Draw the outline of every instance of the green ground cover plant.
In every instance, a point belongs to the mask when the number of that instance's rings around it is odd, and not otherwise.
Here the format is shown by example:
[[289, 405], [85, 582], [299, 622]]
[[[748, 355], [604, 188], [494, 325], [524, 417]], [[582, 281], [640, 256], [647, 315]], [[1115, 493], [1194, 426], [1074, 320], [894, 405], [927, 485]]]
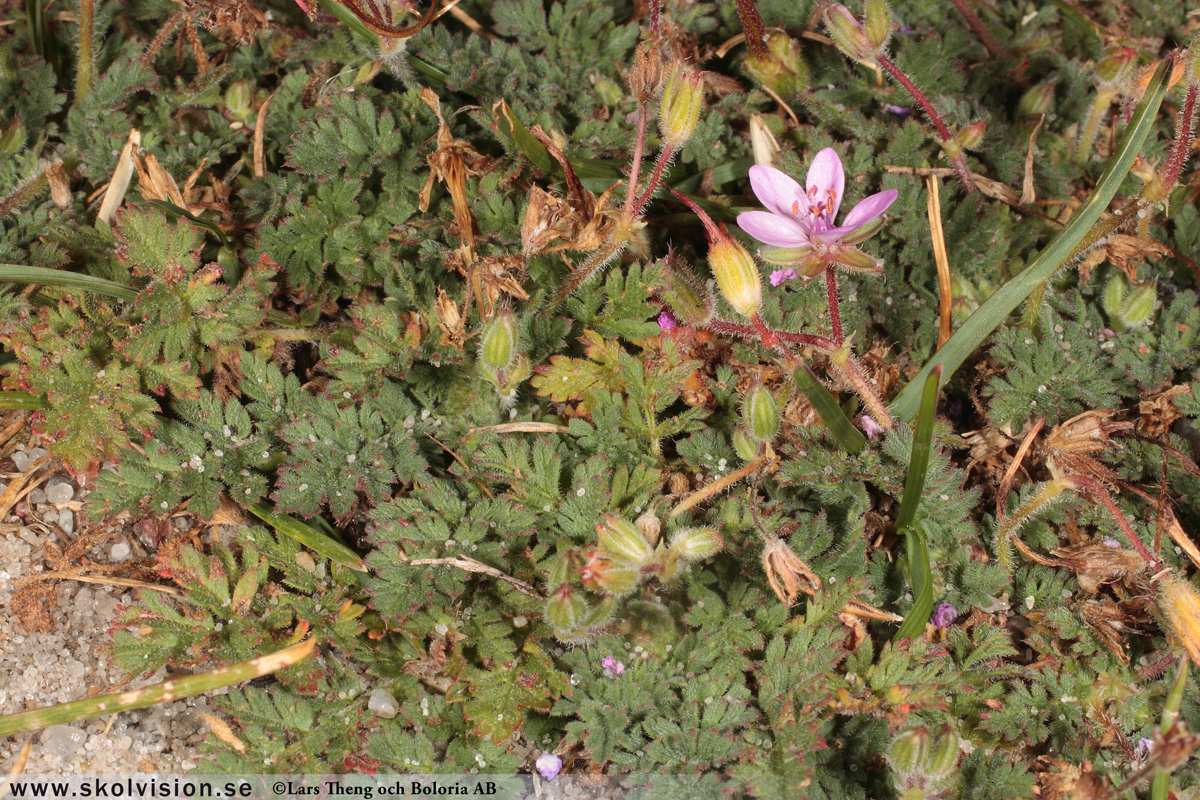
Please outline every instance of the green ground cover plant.
[[[297, 4], [281, 0], [6, 0], [0, 15], [0, 408], [28, 410], [55, 458], [92, 488], [89, 519], [191, 517], [237, 528], [236, 543], [205, 547], [183, 536], [161, 540], [153, 568], [179, 595], [146, 591], [115, 620], [111, 657], [132, 677], [166, 666], [198, 674], [128, 699], [140, 704], [273, 673], [218, 700], [229, 726], [206, 745], [206, 772], [657, 773], [688, 778], [669, 795], [786, 798], [1199, 797], [1200, 710], [1192, 661], [1200, 660], [1199, 513], [1200, 176], [1191, 159], [1200, 71], [1199, 17], [1176, 2], [893, 2], [466, 0], [449, 9], [382, 0]], [[97, 699], [0, 719], [0, 735], [101, 713]]]

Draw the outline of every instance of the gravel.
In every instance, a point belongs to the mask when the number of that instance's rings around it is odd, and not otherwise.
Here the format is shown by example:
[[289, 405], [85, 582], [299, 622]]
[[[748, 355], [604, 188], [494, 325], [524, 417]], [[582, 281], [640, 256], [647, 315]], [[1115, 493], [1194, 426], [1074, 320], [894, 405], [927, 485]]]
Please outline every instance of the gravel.
[[[59, 607], [49, 609], [55, 629], [45, 632], [30, 632], [14, 614], [10, 604], [14, 579], [45, 571], [45, 546], [49, 541], [62, 549], [74, 538], [80, 501], [86, 493], [61, 474], [35, 488], [15, 510], [22, 510], [24, 519], [11, 513], [0, 528], [0, 715], [84, 698], [109, 691], [137, 688], [165, 680], [164, 670], [139, 681], [122, 684], [123, 672], [109, 662], [110, 626], [120, 607], [134, 603], [134, 591], [127, 588], [67, 581], [58, 582], [54, 593]], [[0, 738], [0, 774], [7, 774], [19, 749], [32, 737], [35, 743], [25, 772], [29, 774], [79, 774], [182, 773], [197, 766], [199, 744], [209, 735], [200, 713], [216, 714], [205, 696]], [[108, 563], [110, 552], [122, 556], [114, 561], [148, 557], [144, 545], [132, 536], [133, 546], [116, 534], [117, 546], [93, 548], [86, 557], [100, 563]], [[9, 481], [46, 453], [38, 446], [0, 458], [0, 478]]]

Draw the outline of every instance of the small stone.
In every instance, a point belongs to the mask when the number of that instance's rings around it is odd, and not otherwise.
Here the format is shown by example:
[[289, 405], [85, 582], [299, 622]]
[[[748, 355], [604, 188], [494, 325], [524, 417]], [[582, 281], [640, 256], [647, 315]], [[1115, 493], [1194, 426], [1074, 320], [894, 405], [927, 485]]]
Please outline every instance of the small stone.
[[74, 533], [75, 527], [75, 523], [74, 516], [72, 511], [64, 508], [58, 512], [58, 524], [62, 531], [69, 535]]
[[76, 753], [86, 740], [86, 732], [67, 725], [52, 725], [44, 730], [40, 736], [41, 743], [48, 753], [60, 759], [66, 759]]
[[24, 451], [16, 451], [11, 455], [15, 469], [19, 472], [24, 472], [28, 467], [31, 462], [29, 455]]
[[28, 528], [22, 527], [18, 534], [21, 539], [32, 546], [40, 546], [42, 543], [42, 539], [32, 530]]
[[[70, 502], [74, 497], [75, 490], [73, 486], [69, 483], [60, 479], [55, 478], [47, 485], [45, 493], [47, 502], [58, 505]], [[60, 482], [55, 483], [56, 480]]]
[[35, 506], [43, 504], [47, 501], [47, 496], [45, 492], [40, 486], [31, 491], [27, 498], [29, 503]]
[[391, 693], [384, 689], [377, 689], [370, 696], [368, 703], [368, 709], [373, 712], [379, 717], [385, 719], [390, 719], [395, 717], [399, 711], [399, 705]]
[[129, 544], [125, 542], [118, 542], [111, 547], [109, 555], [111, 562], [120, 562], [129, 558], [132, 552]]
[[59, 519], [59, 515], [57, 511], [53, 509], [48, 509], [44, 506], [39, 510], [43, 522], [47, 525], [53, 525], [58, 523]]

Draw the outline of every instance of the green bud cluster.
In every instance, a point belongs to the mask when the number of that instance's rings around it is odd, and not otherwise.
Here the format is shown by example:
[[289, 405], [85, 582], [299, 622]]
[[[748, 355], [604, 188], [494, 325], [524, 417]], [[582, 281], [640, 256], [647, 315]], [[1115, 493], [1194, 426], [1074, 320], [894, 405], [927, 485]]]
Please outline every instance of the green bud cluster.
[[514, 313], [509, 308], [500, 308], [483, 327], [480, 336], [479, 361], [485, 376], [507, 400], [514, 395], [517, 387], [532, 375], [532, 367], [527, 357], [520, 349], [520, 337], [519, 324]]
[[956, 773], [955, 768], [959, 754], [959, 738], [951, 726], [945, 725], [932, 735], [924, 724], [902, 730], [893, 738], [887, 757], [888, 762], [892, 769], [894, 785], [900, 797], [906, 800], [938, 800], [954, 796]]
[[761, 53], [749, 52], [743, 63], [743, 70], [754, 80], [785, 98], [797, 96], [808, 90], [810, 74], [808, 66], [801, 54], [798, 42], [781, 29], [765, 32], [764, 41], [766, 47]]
[[1112, 329], [1118, 331], [1148, 325], [1152, 319], [1157, 301], [1157, 292], [1154, 283], [1147, 283], [1131, 288], [1128, 281], [1123, 274], [1117, 273], [1106, 283], [1102, 296], [1102, 307], [1107, 315]]

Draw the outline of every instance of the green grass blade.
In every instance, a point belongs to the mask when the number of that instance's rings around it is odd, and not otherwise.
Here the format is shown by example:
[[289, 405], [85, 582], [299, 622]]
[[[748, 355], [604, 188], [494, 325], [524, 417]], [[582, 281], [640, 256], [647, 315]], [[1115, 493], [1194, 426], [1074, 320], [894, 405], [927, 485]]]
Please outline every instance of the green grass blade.
[[317, 0], [319, 7], [325, 12], [330, 14], [346, 25], [353, 35], [373, 45], [378, 43], [378, 36], [374, 33], [348, 8], [335, 0]]
[[334, 562], [358, 571], [367, 571], [361, 558], [348, 547], [308, 525], [287, 515], [277, 513], [266, 503], [253, 503], [245, 507], [254, 514], [281, 533], [299, 542], [310, 549]]
[[187, 210], [167, 201], [151, 200], [149, 204], [160, 209], [177, 218], [181, 216], [186, 218], [199, 227], [214, 234], [223, 246], [230, 246], [231, 242], [225, 234], [215, 223], [201, 218]]
[[920, 401], [921, 386], [935, 367], [942, 366], [947, 379], [1029, 295], [1060, 268], [1092, 229], [1117, 192], [1147, 137], [1154, 129], [1157, 113], [1167, 87], [1167, 80], [1171, 70], [1170, 59], [1164, 59], [1151, 80], [1143, 99], [1108, 163], [1095, 189], [1055, 239], [1022, 271], [992, 295], [962, 326], [904, 388], [890, 406], [893, 415], [906, 422], [916, 415]]
[[2, 391], [0, 395], [0, 410], [36, 410], [48, 407], [48, 403], [45, 398], [18, 391]]
[[902, 532], [913, 524], [922, 496], [932, 448], [933, 429], [941, 374], [941, 369], [939, 364], [930, 372], [924, 383], [920, 411], [914, 435], [911, 456], [899, 513], [896, 523], [897, 531]]
[[312, 652], [316, 639], [310, 638], [303, 642], [270, 654], [199, 674], [169, 680], [142, 689], [99, 695], [94, 697], [0, 717], [0, 737], [18, 733], [142, 708], [162, 702], [169, 702], [208, 692], [268, 675], [301, 661]]
[[845, 450], [852, 454], [858, 453], [866, 445], [866, 438], [851, 422], [833, 396], [813, 373], [806, 363], [801, 362], [793, 371], [793, 380], [816, 410], [822, 421]]
[[927, 548], [923, 532], [914, 524], [922, 497], [932, 450], [933, 431], [941, 373], [940, 365], [933, 369], [925, 381], [904, 491], [896, 524], [897, 532], [905, 536], [914, 600], [914, 604], [896, 634], [895, 639], [913, 638], [923, 632], [932, 610], [932, 577]]
[[922, 634], [931, 615], [933, 598], [932, 577], [927, 548], [923, 532], [915, 526], [908, 529], [905, 536], [907, 553], [915, 601], [894, 637], [894, 641], [914, 638]]
[[0, 263], [0, 282], [29, 283], [84, 291], [121, 300], [132, 301], [138, 293], [132, 288], [104, 279], [84, 274], [55, 269]]
[[[1189, 672], [1189, 657], [1185, 654], [1181, 658], [1177, 675], [1168, 693], [1159, 730], [1164, 736], [1169, 732], [1179, 719], [1179, 713]], [[1170, 793], [1170, 772], [1162, 768], [1154, 770], [1150, 786], [1150, 800], [1168, 800]]]

